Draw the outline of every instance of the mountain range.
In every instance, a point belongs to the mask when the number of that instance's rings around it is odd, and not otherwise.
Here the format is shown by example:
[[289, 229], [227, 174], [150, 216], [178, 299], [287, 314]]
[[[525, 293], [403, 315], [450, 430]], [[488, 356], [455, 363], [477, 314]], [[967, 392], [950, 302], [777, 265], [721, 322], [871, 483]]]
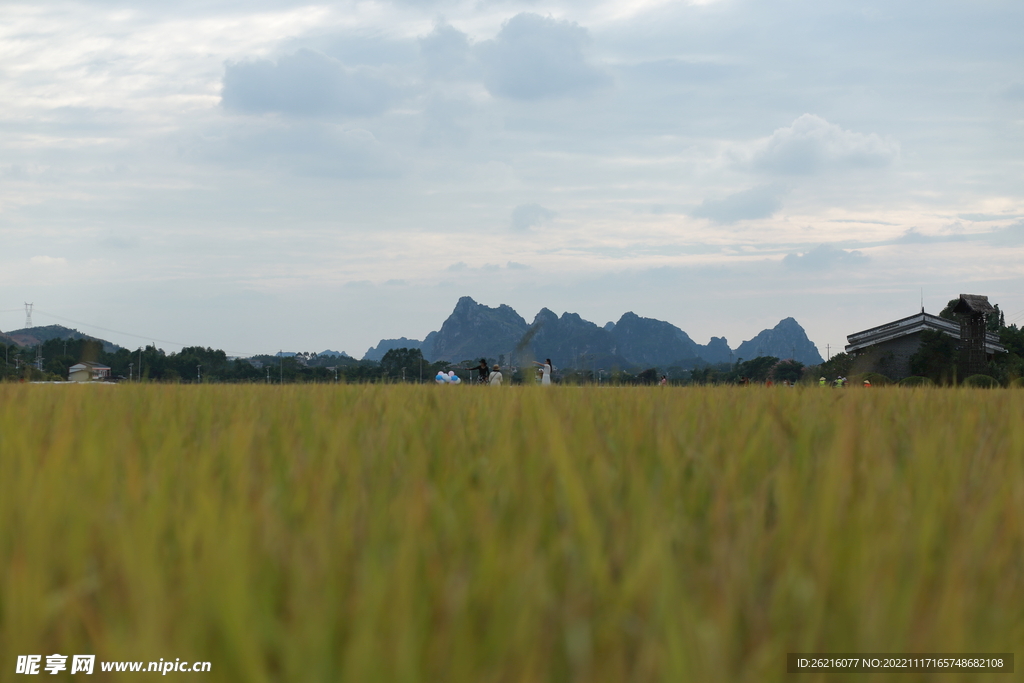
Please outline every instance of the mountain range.
[[558, 315], [546, 308], [541, 309], [530, 324], [510, 306], [487, 307], [467, 296], [460, 298], [453, 311], [438, 330], [419, 340], [404, 338], [384, 339], [365, 353], [363, 360], [380, 360], [388, 350], [399, 348], [419, 348], [426, 360], [455, 362], [483, 358], [543, 359], [549, 357], [558, 368], [580, 368], [697, 366], [765, 356], [796, 360], [808, 365], [819, 364], [823, 359], [800, 325], [791, 317], [781, 321], [773, 328], [764, 330], [732, 350], [724, 337], [714, 337], [705, 345], [697, 344], [684, 331], [668, 322], [639, 316], [632, 312], [624, 313], [618, 321], [599, 326], [574, 313]]
[[[465, 360], [513, 358], [519, 363], [534, 359], [551, 358], [556, 367], [590, 369], [622, 367], [692, 367], [766, 356], [795, 359], [809, 366], [824, 362], [816, 347], [796, 320], [790, 317], [732, 349], [724, 337], [712, 337], [707, 345], [696, 344], [684, 331], [668, 322], [639, 316], [632, 312], [624, 313], [618, 321], [599, 326], [574, 313], [565, 312], [560, 317], [548, 308], [541, 309], [530, 324], [508, 304], [490, 308], [466, 296], [459, 299], [454, 309], [438, 330], [419, 340], [406, 338], [384, 339], [365, 353], [362, 360], [380, 361], [391, 348], [419, 348], [426, 360], [458, 363]], [[92, 339], [101, 343], [105, 352], [112, 353], [120, 349], [119, 345], [58, 325], [51, 325], [0, 333], [0, 342], [22, 346], [34, 346], [52, 339]], [[342, 359], [349, 358], [344, 352], [325, 350], [320, 356]]]

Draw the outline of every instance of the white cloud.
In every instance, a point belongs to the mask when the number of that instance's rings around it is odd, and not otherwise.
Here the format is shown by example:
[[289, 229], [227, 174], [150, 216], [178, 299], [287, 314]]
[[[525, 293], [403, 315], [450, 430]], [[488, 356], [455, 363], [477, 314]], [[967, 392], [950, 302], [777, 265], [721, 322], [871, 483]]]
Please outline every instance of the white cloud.
[[731, 223], [743, 220], [769, 218], [781, 209], [781, 202], [778, 191], [770, 187], [757, 187], [735, 193], [719, 200], [712, 200], [706, 199], [697, 207], [691, 211], [690, 215], [701, 218], [707, 218], [719, 223]]
[[39, 256], [34, 256], [29, 259], [30, 264], [35, 266], [50, 267], [63, 267], [67, 265], [67, 260], [63, 257], [53, 257], [45, 255], [37, 255]]
[[227, 63], [225, 70], [221, 103], [228, 109], [246, 113], [276, 112], [304, 116], [332, 115], [361, 116], [380, 114], [401, 97], [401, 90], [378, 73], [366, 67], [350, 69], [339, 61], [313, 50], [302, 49], [293, 54], [283, 56], [276, 61], [260, 60]]
[[590, 39], [586, 29], [573, 22], [559, 20], [530, 13], [521, 13], [508, 20], [494, 39], [478, 44], [477, 49], [485, 70], [485, 83], [491, 94], [519, 100], [536, 100], [586, 92], [609, 83], [610, 79], [602, 69], [588, 61], [585, 52]]
[[900, 157], [900, 146], [898, 142], [873, 133], [865, 134], [846, 130], [814, 114], [804, 114], [796, 119], [790, 126], [777, 129], [770, 137], [754, 146], [750, 155], [750, 165], [757, 170], [786, 174], [809, 174], [831, 169], [846, 168], [875, 168], [887, 166]]
[[556, 216], [555, 212], [535, 203], [516, 206], [511, 213], [511, 225], [514, 230], [519, 231], [525, 231], [543, 224], [551, 220]]
[[834, 269], [838, 267], [855, 266], [866, 264], [870, 259], [861, 252], [856, 250], [844, 250], [828, 244], [823, 244], [806, 252], [800, 253], [790, 253], [783, 258], [783, 265], [791, 270], [812, 271], [821, 271]]
[[447, 77], [465, 74], [470, 67], [472, 56], [469, 37], [464, 33], [444, 22], [440, 22], [436, 25], [431, 33], [419, 39], [419, 50], [428, 74], [433, 77]]

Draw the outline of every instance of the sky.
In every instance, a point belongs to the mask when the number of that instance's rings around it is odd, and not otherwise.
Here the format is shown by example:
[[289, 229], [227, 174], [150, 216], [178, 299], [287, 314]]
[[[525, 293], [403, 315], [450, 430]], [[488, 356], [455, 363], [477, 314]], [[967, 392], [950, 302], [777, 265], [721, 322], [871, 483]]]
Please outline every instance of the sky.
[[1024, 318], [1024, 4], [1017, 0], [698, 0], [561, 0], [353, 0], [312, 4], [296, 0], [89, 0], [36, 2], [0, 5], [0, 331], [24, 327], [26, 302], [34, 303], [33, 325], [62, 324], [131, 348], [155, 342], [169, 352], [191, 344], [224, 349], [232, 355], [333, 349], [359, 357], [382, 338], [420, 338], [439, 327], [462, 295], [491, 306], [507, 303], [529, 321], [541, 309], [574, 312], [600, 325], [627, 312], [670, 321], [700, 343], [724, 335], [733, 348], [786, 317], [795, 317], [824, 355], [841, 349], [850, 333], [926, 310], [935, 313], [960, 293], [986, 294], [1020, 325]]

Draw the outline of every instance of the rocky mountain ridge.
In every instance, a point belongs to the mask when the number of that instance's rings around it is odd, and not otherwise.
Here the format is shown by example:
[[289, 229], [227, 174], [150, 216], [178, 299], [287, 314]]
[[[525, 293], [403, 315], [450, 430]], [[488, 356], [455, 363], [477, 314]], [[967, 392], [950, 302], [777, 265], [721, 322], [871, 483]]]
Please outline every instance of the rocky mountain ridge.
[[464, 295], [438, 331], [432, 332], [422, 341], [404, 338], [383, 340], [364, 355], [363, 360], [380, 360], [388, 350], [396, 348], [419, 348], [427, 360], [455, 362], [482, 358], [514, 358], [518, 362], [549, 357], [556, 366], [582, 368], [696, 366], [766, 356], [794, 359], [809, 365], [823, 362], [819, 352], [795, 318], [786, 318], [773, 328], [762, 331], [733, 350], [724, 337], [714, 337], [705, 345], [696, 344], [684, 331], [668, 322], [639, 316], [632, 312], [624, 313], [618, 321], [599, 326], [574, 313], [558, 315], [546, 308], [541, 309], [530, 324], [509, 306], [487, 307]]

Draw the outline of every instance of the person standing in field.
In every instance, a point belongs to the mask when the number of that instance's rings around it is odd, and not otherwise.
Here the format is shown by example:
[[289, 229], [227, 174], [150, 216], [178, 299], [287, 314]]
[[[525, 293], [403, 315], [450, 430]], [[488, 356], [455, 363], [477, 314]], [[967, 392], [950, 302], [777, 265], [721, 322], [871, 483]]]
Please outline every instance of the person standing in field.
[[668, 383], [666, 375], [662, 375], [660, 382], [659, 381], [660, 386], [667, 386]]
[[478, 370], [479, 376], [477, 381], [481, 384], [487, 383], [489, 374], [489, 367], [487, 363], [486, 359], [482, 358], [479, 364], [476, 369]]
[[488, 377], [488, 383], [492, 386], [501, 386], [503, 378], [499, 365], [495, 364], [493, 368]]
[[539, 366], [542, 373], [541, 382], [541, 386], [546, 386], [551, 385], [551, 377], [553, 366], [551, 359], [547, 358], [544, 364], [533, 360], [533, 363]]

